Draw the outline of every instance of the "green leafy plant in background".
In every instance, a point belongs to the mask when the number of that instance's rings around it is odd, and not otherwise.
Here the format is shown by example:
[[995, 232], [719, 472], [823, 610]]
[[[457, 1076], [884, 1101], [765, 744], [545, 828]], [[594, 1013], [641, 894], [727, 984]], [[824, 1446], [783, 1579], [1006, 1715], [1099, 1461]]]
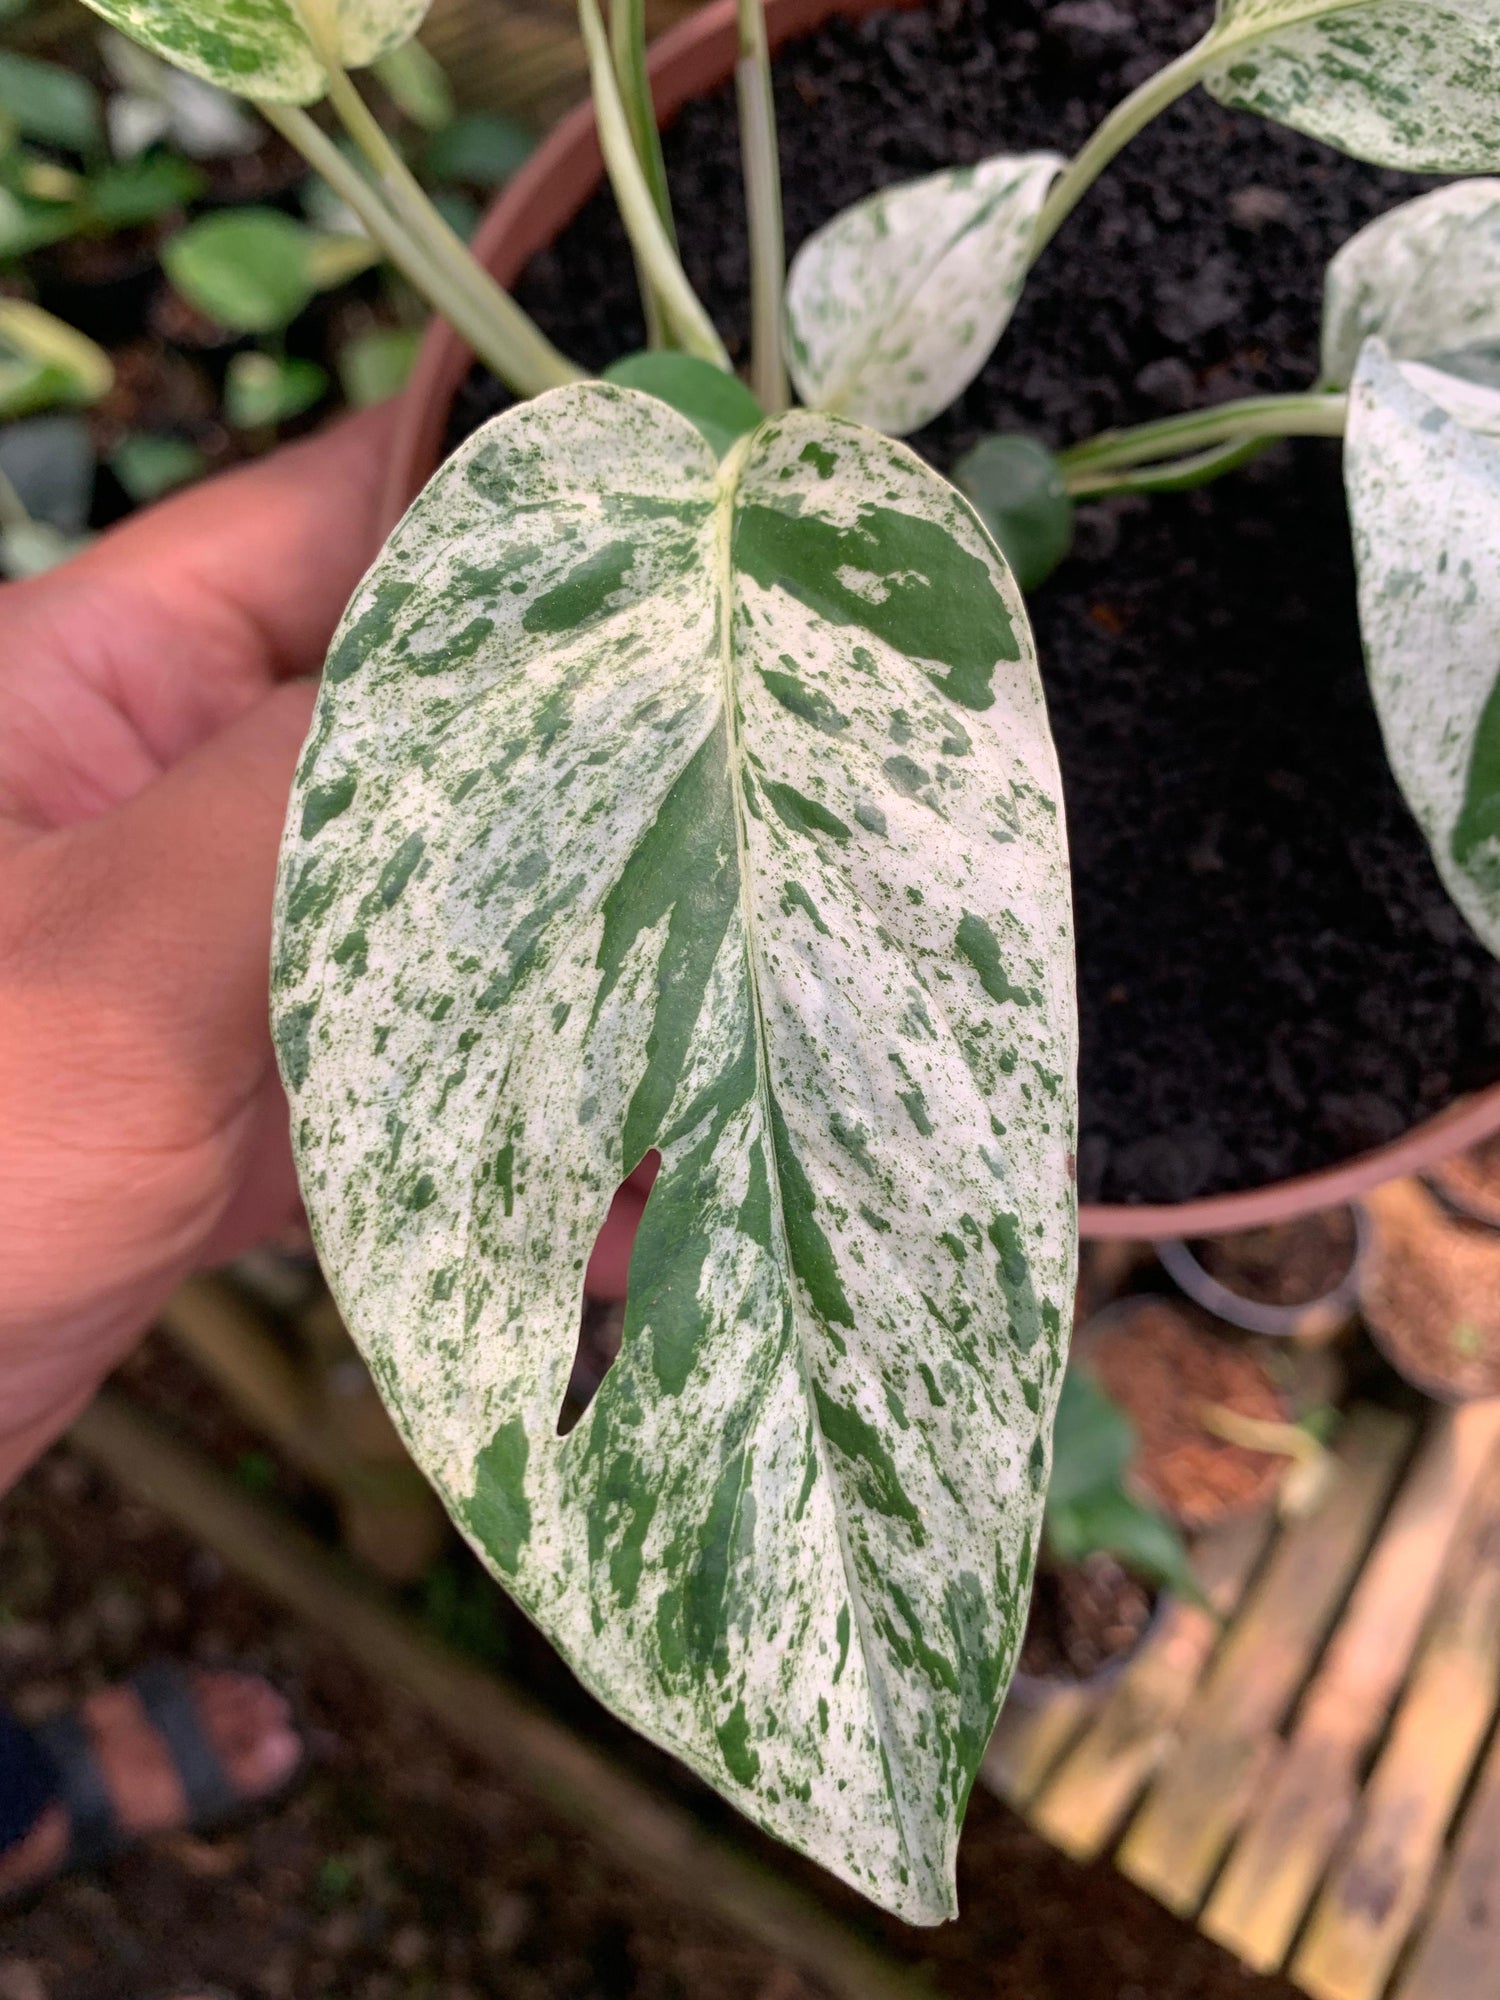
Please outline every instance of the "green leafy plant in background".
[[281, 331], [298, 316], [317, 292], [338, 286], [376, 262], [379, 253], [366, 236], [320, 233], [273, 208], [243, 207], [206, 215], [179, 232], [164, 246], [163, 265], [176, 288], [208, 317], [234, 332], [262, 334]]
[[1182, 1537], [1172, 1521], [1133, 1492], [1128, 1481], [1139, 1443], [1129, 1418], [1085, 1368], [1070, 1366], [1063, 1380], [1054, 1426], [1052, 1464], [1043, 1522], [1043, 1558], [1060, 1567], [1075, 1564], [1094, 1554], [1109, 1554], [1144, 1581], [1163, 1587], [1191, 1602], [1203, 1601]]
[[[134, 119], [116, 114], [145, 103], [135, 88], [112, 93], [105, 107], [91, 82], [63, 65], [0, 48], [0, 263], [75, 236], [98, 236], [148, 223], [177, 210], [203, 192], [204, 176], [194, 161], [158, 142], [175, 136], [182, 122], [166, 107], [143, 125], [138, 107]], [[177, 89], [190, 82], [117, 37], [134, 61]], [[226, 147], [224, 129], [215, 137], [202, 106], [194, 130], [200, 157]], [[219, 102], [239, 133], [255, 131], [242, 110], [221, 94], [195, 84], [197, 90]]]
[[60, 404], [84, 406], [97, 401], [109, 390], [115, 375], [109, 356], [94, 342], [42, 308], [19, 298], [0, 297], [0, 418], [17, 417]]
[[[178, 293], [228, 336], [261, 342], [228, 357], [221, 415], [249, 449], [271, 442], [281, 426], [318, 407], [336, 383], [350, 403], [365, 404], [397, 393], [414, 359], [419, 334], [412, 299], [399, 277], [382, 279], [378, 304], [337, 315], [330, 365], [286, 350], [283, 337], [315, 298], [342, 289], [382, 258], [360, 219], [324, 181], [310, 175], [301, 192], [310, 227], [274, 207], [215, 209], [184, 225], [181, 217], [209, 188], [203, 164], [255, 152], [270, 136], [263, 121], [218, 85], [173, 66], [111, 27], [102, 27], [96, 45], [104, 87], [64, 63], [0, 48], [0, 260], [28, 288], [32, 253], [75, 239], [146, 228]], [[385, 97], [416, 134], [409, 147], [441, 213], [467, 232], [478, 217], [477, 195], [500, 185], [526, 156], [534, 140], [516, 121], [488, 111], [458, 114], [441, 68], [418, 44], [391, 49], [374, 67]], [[19, 333], [0, 332], [0, 424], [35, 410], [99, 402], [111, 384], [110, 364], [101, 349], [22, 299], [16, 301]], [[128, 499], [143, 504], [204, 473], [208, 459], [191, 437], [147, 431], [112, 440], [104, 456]], [[13, 494], [1, 567], [10, 575], [33, 573], [77, 547], [78, 534], [58, 535], [45, 518], [22, 530], [23, 501]]]
[[[1389, 166], [1471, 174], [1500, 166], [1500, 0], [1221, 0], [1208, 36], [1122, 103], [1078, 154], [1005, 155], [871, 195], [785, 259], [765, 28], [757, 0], [740, 0], [738, 70], [755, 337], [745, 386], [682, 269], [646, 84], [641, 7], [579, 0], [601, 145], [637, 263], [652, 348], [592, 383], [467, 256], [347, 74], [408, 42], [421, 0], [92, 0], [157, 54], [256, 102], [381, 248], [521, 399], [443, 466], [362, 584], [336, 637], [291, 805], [278, 890], [273, 1022], [307, 1201], [331, 1282], [409, 1443], [484, 1559], [602, 1697], [772, 1830], [914, 1923], [951, 1914], [958, 1825], [1017, 1652], [1037, 1550], [1114, 1536], [1166, 1570], [1177, 1557], [1123, 1492], [1118, 1428], [1045, 1500], [1074, 1276], [1074, 1000], [1067, 861], [1057, 774], [1021, 591], [1065, 549], [1074, 498], [1187, 484], [1226, 473], [1273, 437], [1345, 435], [1372, 681], [1399, 772], [1466, 911], [1500, 943], [1496, 506], [1489, 193], [1441, 190], [1357, 239], [1330, 273], [1327, 378], [1306, 396], [1258, 399], [1095, 440], [1052, 460], [1033, 441], [990, 443], [960, 470], [967, 499], [900, 443], [972, 381], [1005, 328], [1029, 268], [1097, 174], [1155, 114], [1195, 85]], [[652, 1155], [660, 1166], [634, 1252], [622, 1352], [577, 1427], [558, 1435], [588, 1254], [619, 1181]], [[307, 108], [325, 99], [343, 144]]]

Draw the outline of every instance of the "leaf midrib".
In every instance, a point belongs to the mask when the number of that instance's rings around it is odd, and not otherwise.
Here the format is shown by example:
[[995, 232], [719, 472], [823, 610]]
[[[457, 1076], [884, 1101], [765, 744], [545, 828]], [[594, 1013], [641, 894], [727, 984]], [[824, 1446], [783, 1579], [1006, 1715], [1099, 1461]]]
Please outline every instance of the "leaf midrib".
[[817, 1411], [804, 1329], [806, 1319], [788, 1240], [774, 1136], [773, 1097], [766, 1059], [767, 1035], [761, 991], [757, 929], [749, 893], [749, 858], [741, 778], [743, 766], [733, 669], [735, 592], [733, 529], [741, 471], [759, 430], [740, 440], [720, 468], [716, 531], [716, 574], [720, 658], [731, 810], [735, 832], [740, 914], [745, 940], [746, 972], [754, 1018], [756, 1090], [762, 1120], [772, 1225], [791, 1303], [800, 1384], [821, 1471], [831, 1495], [846, 1589], [851, 1602], [901, 1850], [910, 1865], [914, 1860], [901, 1794], [895, 1782], [895, 1767], [905, 1774], [905, 1760], [893, 1723], [883, 1677], [879, 1675], [863, 1592], [857, 1576], [842, 1490], [834, 1474]]

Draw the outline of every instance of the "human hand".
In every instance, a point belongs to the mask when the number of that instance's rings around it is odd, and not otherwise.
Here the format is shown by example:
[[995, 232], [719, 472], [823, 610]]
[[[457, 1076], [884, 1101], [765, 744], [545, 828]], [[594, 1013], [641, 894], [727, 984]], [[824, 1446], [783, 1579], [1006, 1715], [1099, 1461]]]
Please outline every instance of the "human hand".
[[0, 1492], [65, 1427], [188, 1269], [234, 1255], [296, 1215], [296, 1190], [268, 1028], [270, 917], [276, 855], [290, 781], [315, 696], [312, 681], [339, 613], [378, 547], [378, 504], [391, 412], [381, 408], [142, 514], [63, 567], [31, 582], [0, 586]]

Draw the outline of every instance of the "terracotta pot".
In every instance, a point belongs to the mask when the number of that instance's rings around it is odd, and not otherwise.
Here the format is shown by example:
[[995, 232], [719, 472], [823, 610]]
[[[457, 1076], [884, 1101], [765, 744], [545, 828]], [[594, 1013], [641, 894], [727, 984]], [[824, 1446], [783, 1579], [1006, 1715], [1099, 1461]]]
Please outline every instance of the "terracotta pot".
[[[1128, 1294], [1105, 1306], [1073, 1331], [1069, 1364], [1087, 1370], [1100, 1344], [1112, 1334], [1129, 1329], [1134, 1321], [1156, 1319], [1154, 1336], [1148, 1327], [1145, 1338], [1157, 1349], [1172, 1331], [1163, 1321], [1170, 1320], [1195, 1350], [1222, 1352], [1255, 1367], [1276, 1404], [1264, 1413], [1268, 1421], [1290, 1423], [1295, 1416], [1287, 1396], [1270, 1375], [1264, 1359], [1227, 1329], [1216, 1328], [1195, 1306], [1159, 1293]], [[1209, 1490], [1194, 1507], [1152, 1488], [1145, 1477], [1136, 1471], [1127, 1480], [1133, 1491], [1188, 1536], [1211, 1532], [1229, 1522], [1250, 1518], [1273, 1507], [1292, 1463], [1273, 1454], [1256, 1452], [1264, 1462], [1248, 1491], [1228, 1498]], [[1145, 1421], [1140, 1403], [1132, 1409], [1130, 1393], [1096, 1375], [1095, 1379], [1115, 1399], [1140, 1434]], [[1243, 1462], [1245, 1450], [1204, 1430], [1200, 1433], [1211, 1451]]]
[[[1459, 1405], [1496, 1396], [1497, 1373], [1493, 1363], [1500, 1326], [1500, 1246], [1494, 1231], [1456, 1216], [1423, 1181], [1413, 1179], [1392, 1183], [1371, 1201], [1375, 1233], [1362, 1288], [1363, 1320], [1373, 1344], [1397, 1373], [1418, 1392], [1441, 1404]], [[1451, 1372], [1430, 1363], [1421, 1351], [1411, 1352], [1409, 1338], [1422, 1311], [1432, 1311], [1451, 1328], [1467, 1321], [1480, 1335], [1480, 1350], [1471, 1369], [1461, 1362]]]
[[1491, 1231], [1500, 1232], [1500, 1195], [1491, 1194], [1483, 1185], [1475, 1186], [1463, 1173], [1465, 1162], [1463, 1155], [1454, 1155], [1424, 1176], [1429, 1188], [1448, 1212], [1464, 1220]]
[[[1297, 1217], [1352, 1200], [1388, 1179], [1425, 1172], [1452, 1153], [1500, 1132], [1499, 1084], [1425, 1122], [1395, 1142], [1333, 1168], [1248, 1191], [1165, 1206], [1084, 1205], [1080, 1213], [1080, 1231], [1086, 1238], [1144, 1240], [1228, 1234]], [[591, 103], [583, 103], [565, 116], [489, 209], [472, 243], [475, 254], [504, 286], [513, 284], [532, 257], [556, 238], [600, 185], [604, 173]], [[431, 321], [402, 400], [384, 496], [385, 521], [393, 525], [438, 465], [452, 401], [472, 362], [471, 350], [444, 322]], [[665, 124], [691, 100], [722, 84], [733, 74], [737, 52], [735, 0], [712, 0], [653, 44], [649, 64], [658, 118]], [[773, 47], [811, 32], [834, 15], [857, 17], [922, 0], [765, 0], [768, 32]]]

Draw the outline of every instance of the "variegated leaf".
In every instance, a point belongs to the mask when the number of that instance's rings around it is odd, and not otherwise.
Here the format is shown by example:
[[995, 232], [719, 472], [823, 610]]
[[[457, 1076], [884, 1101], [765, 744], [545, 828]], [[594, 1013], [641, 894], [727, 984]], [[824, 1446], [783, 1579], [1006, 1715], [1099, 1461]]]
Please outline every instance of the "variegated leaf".
[[1413, 171], [1468, 173], [1500, 168], [1500, 0], [1218, 0], [1217, 18], [1203, 49], [1211, 61], [1203, 81], [1222, 102], [1254, 111], [1319, 138], [1360, 159]]
[[241, 96], [293, 104], [314, 102], [324, 94], [324, 74], [302, 22], [314, 11], [336, 23], [337, 44], [345, 67], [359, 68], [411, 38], [423, 19], [432, 0], [84, 0], [87, 5], [135, 41], [180, 68]]
[[[951, 1913], [957, 1826], [1011, 1668], [1026, 1606], [1073, 1283], [1074, 1025], [1068, 879], [1056, 767], [1021, 596], [966, 503], [907, 450], [841, 421], [800, 412], [763, 423], [722, 464], [687, 418], [638, 392], [598, 382], [547, 393], [476, 432], [422, 494], [360, 590], [336, 639], [292, 805], [279, 885], [274, 1021], [307, 1204], [334, 1288], [411, 1445], [484, 1558], [600, 1696], [776, 1833], [915, 1923]], [[585, 1263], [617, 1183], [653, 1148], [663, 1159], [634, 1250], [622, 1352], [576, 1430], [556, 1433], [575, 1348]]]
[[1444, 884], [1480, 939], [1500, 956], [1500, 391], [1419, 364], [1395, 362], [1379, 340], [1368, 342], [1353, 382], [1346, 448], [1346, 478], [1358, 560], [1360, 615], [1370, 681], [1392, 769], [1426, 837]]
[[995, 158], [882, 190], [839, 215], [802, 245], [788, 273], [786, 300], [789, 364], [798, 392], [809, 406], [849, 416], [896, 436], [919, 429], [948, 406], [976, 376], [1007, 326], [1024, 281], [1036, 220], [1063, 160], [1052, 152]]
[[1322, 334], [1322, 374], [1329, 387], [1348, 387], [1365, 340], [1378, 335], [1395, 359], [1436, 359], [1481, 347], [1500, 348], [1500, 180], [1486, 178], [1452, 183], [1394, 209], [1359, 232], [1334, 256], [1327, 273]]

